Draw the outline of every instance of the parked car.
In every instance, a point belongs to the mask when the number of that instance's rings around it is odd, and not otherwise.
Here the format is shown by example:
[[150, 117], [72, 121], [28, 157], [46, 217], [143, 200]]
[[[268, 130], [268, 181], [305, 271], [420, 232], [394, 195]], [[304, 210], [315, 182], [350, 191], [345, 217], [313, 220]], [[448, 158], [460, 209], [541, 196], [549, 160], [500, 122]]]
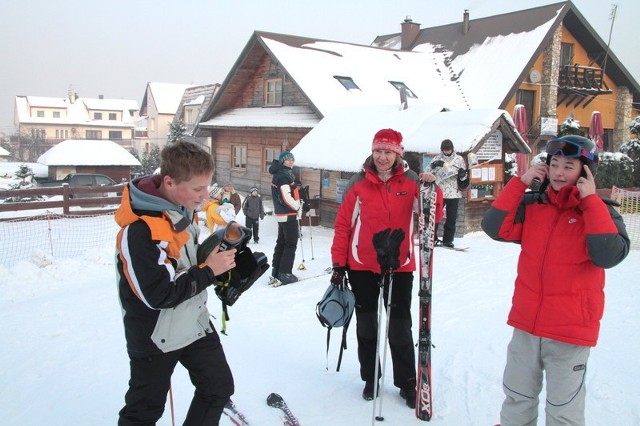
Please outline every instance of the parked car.
[[[119, 185], [116, 181], [106, 175], [90, 173], [70, 173], [61, 180], [51, 181], [39, 182], [39, 187], [50, 187], [61, 186], [66, 183], [71, 187], [95, 187]], [[97, 193], [83, 194], [77, 196], [77, 198], [81, 197], [85, 198], [96, 197], [115, 196], [116, 193], [101, 194]]]

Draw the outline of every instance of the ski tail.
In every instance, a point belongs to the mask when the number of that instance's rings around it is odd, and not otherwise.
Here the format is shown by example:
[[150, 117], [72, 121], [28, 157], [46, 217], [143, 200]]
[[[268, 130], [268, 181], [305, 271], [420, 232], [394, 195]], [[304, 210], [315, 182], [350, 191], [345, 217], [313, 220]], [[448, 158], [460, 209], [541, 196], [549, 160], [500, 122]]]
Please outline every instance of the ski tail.
[[239, 426], [249, 426], [249, 423], [245, 415], [241, 412], [238, 409], [235, 405], [232, 400], [229, 400], [225, 406], [223, 410], [223, 414], [227, 416], [234, 425]]
[[421, 185], [419, 204], [421, 217], [420, 223], [421, 225], [419, 242], [420, 264], [419, 313], [418, 364], [416, 377], [417, 385], [415, 414], [418, 419], [427, 421], [431, 419], [433, 415], [431, 371], [431, 313], [433, 258], [435, 242], [435, 226], [437, 195], [436, 183], [426, 183]]

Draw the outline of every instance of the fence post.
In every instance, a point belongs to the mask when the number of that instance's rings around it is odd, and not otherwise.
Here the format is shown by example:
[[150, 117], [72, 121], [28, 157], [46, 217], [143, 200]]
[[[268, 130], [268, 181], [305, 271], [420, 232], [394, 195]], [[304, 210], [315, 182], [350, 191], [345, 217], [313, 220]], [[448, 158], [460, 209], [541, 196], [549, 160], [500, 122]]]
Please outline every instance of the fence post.
[[63, 183], [62, 187], [63, 203], [63, 214], [67, 215], [68, 214], [70, 213], [70, 207], [69, 203], [70, 193], [70, 187], [68, 183]]

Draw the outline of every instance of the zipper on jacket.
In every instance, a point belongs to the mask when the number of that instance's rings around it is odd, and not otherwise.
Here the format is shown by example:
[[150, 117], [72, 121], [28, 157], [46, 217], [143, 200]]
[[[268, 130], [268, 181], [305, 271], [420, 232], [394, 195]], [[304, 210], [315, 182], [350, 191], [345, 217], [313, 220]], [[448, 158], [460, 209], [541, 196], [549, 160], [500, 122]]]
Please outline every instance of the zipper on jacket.
[[536, 311], [536, 315], [532, 325], [532, 335], [536, 328], [538, 319], [541, 309], [544, 290], [543, 270], [545, 265], [551, 238], [553, 232], [557, 226], [560, 219], [562, 215], [562, 211], [558, 209], [554, 204], [548, 204], [559, 210], [558, 211], [557, 214], [550, 232], [549, 232], [547, 241], [545, 245], [545, 249], [544, 254], [541, 259], [540, 265], [540, 283], [539, 292], [538, 303]]

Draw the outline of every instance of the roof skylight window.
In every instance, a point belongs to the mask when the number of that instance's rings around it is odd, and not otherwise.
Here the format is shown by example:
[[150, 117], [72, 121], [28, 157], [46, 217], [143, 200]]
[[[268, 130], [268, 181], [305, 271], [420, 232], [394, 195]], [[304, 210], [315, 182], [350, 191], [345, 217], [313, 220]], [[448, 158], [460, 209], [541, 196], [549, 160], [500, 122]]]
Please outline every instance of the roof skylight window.
[[351, 77], [339, 76], [334, 76], [334, 78], [338, 80], [347, 90], [360, 90], [360, 89]]

